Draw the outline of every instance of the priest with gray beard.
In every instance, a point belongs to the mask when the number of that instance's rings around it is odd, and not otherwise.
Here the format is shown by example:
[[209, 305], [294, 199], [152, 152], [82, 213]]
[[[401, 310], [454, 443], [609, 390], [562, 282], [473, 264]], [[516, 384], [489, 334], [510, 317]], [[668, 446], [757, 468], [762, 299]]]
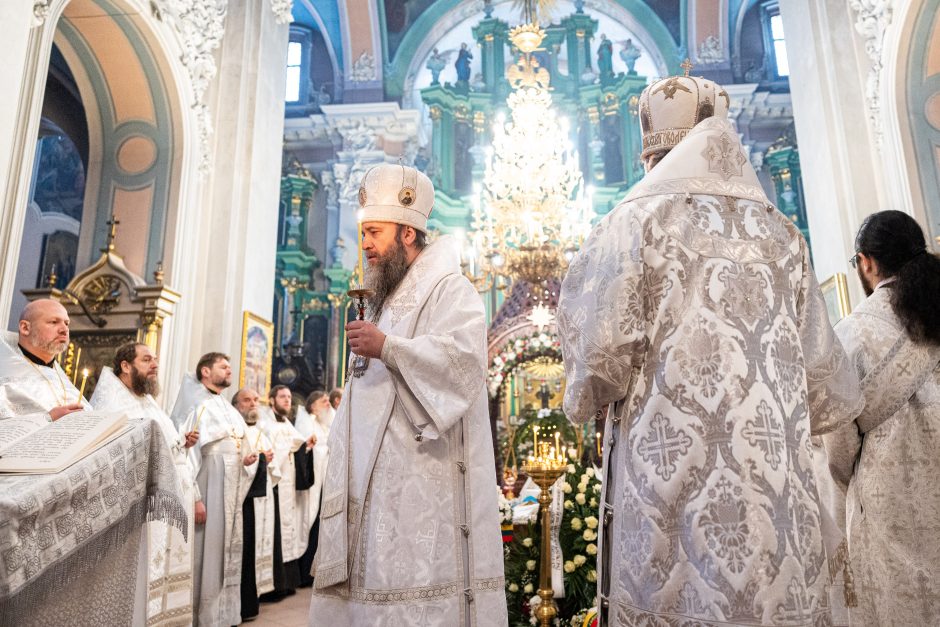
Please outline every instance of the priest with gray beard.
[[57, 357], [66, 350], [70, 342], [69, 315], [60, 302], [50, 299], [40, 299], [26, 305], [20, 315], [17, 334], [0, 333], [0, 419], [13, 417], [26, 418], [40, 426], [74, 412], [91, 409], [57, 362]]
[[318, 549], [314, 562], [314, 589], [309, 616], [310, 625], [420, 624], [434, 626], [507, 624], [502, 549], [495, 490], [494, 462], [485, 385], [485, 321], [483, 303], [472, 285], [460, 272], [457, 244], [448, 236], [427, 244], [427, 223], [434, 199], [433, 185], [425, 175], [407, 166], [383, 164], [366, 173], [359, 192], [364, 251], [370, 264], [366, 283], [375, 291], [369, 320], [346, 325], [353, 365], [329, 437], [330, 454], [323, 491]]

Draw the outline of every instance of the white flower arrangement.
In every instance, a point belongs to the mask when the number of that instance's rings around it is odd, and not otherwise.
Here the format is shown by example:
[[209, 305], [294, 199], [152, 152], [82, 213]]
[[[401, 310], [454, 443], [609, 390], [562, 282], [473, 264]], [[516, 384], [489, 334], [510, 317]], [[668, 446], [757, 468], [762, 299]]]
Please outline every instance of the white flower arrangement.
[[574, 572], [575, 568], [576, 568], [574, 562], [569, 560], [570, 561], [565, 561], [564, 566], [564, 570], [566, 573], [570, 573]]
[[510, 592], [515, 593], [519, 591], [519, 587], [516, 583], [513, 583], [509, 584], [508, 588]]
[[596, 570], [593, 570], [589, 571], [586, 577], [589, 582], [596, 582], [597, 580], [597, 574]]
[[564, 508], [567, 509], [572, 509], [573, 505], [572, 501], [568, 500], [565, 500], [564, 503]]
[[575, 501], [580, 505], [584, 505], [586, 502], [585, 494], [583, 492], [579, 492], [575, 497]]
[[570, 525], [573, 530], [578, 531], [582, 529], [582, 522], [580, 518], [575, 517], [570, 521]]
[[583, 539], [588, 542], [593, 542], [597, 537], [597, 533], [590, 529], [585, 529], [582, 535]]
[[534, 560], [528, 560], [526, 563], [526, 569], [530, 571], [534, 571], [536, 566], [536, 561]]
[[524, 546], [528, 548], [532, 546], [533, 545], [533, 541], [531, 537], [526, 537], [522, 542]]
[[573, 561], [576, 567], [580, 567], [586, 563], [587, 559], [584, 555], [575, 555], [572, 561]]
[[593, 516], [585, 518], [585, 523], [589, 529], [596, 529], [598, 526], [598, 519]]
[[597, 545], [593, 543], [589, 543], [586, 548], [586, 552], [590, 555], [596, 555], [598, 551], [597, 546]]
[[573, 489], [571, 485], [567, 482], [562, 483], [562, 489], [565, 494], [567, 494], [571, 493]]
[[532, 584], [528, 583], [529, 584], [526, 584], [523, 590], [525, 593], [530, 594], [533, 592], [534, 588]]

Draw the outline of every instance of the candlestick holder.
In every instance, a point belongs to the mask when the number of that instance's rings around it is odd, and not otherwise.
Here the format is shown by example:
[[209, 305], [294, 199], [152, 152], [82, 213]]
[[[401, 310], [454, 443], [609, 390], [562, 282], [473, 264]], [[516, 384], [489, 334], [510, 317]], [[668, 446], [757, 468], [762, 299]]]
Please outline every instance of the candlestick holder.
[[557, 480], [567, 469], [567, 462], [562, 451], [557, 451], [547, 442], [542, 442], [535, 452], [536, 456], [530, 456], [523, 468], [526, 473], [540, 488], [539, 500], [541, 521], [540, 573], [538, 595], [542, 599], [535, 613], [541, 627], [549, 627], [557, 614], [558, 610], [554, 600], [554, 593], [551, 582], [551, 507], [552, 499], [551, 488]]
[[[374, 290], [363, 287], [360, 281], [358, 286], [352, 289], [347, 292], [348, 296], [355, 301], [357, 312], [356, 321], [365, 321], [366, 299], [374, 295]], [[352, 374], [354, 378], [359, 378], [363, 376], [368, 366], [369, 361], [367, 357], [356, 355], [352, 369]]]

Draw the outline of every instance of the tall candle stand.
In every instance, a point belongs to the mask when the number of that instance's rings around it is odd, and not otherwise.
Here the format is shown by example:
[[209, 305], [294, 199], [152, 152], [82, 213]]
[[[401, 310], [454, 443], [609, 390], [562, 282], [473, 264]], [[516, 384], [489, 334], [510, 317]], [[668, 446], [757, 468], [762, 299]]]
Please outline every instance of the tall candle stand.
[[538, 596], [542, 599], [535, 613], [541, 627], [549, 627], [557, 613], [551, 581], [551, 508], [552, 499], [551, 488], [560, 476], [567, 471], [566, 449], [557, 450], [550, 442], [543, 441], [535, 447], [535, 455], [529, 456], [523, 468], [526, 473], [541, 489], [539, 499], [542, 531], [541, 535], [540, 572]]

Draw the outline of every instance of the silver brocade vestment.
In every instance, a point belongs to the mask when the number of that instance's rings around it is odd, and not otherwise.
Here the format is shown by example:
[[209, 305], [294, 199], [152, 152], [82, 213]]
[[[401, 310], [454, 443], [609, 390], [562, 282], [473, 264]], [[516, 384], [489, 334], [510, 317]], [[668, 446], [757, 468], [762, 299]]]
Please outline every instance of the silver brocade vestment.
[[769, 205], [730, 122], [711, 117], [694, 128], [594, 230], [571, 265], [562, 287], [558, 318], [567, 377], [565, 411], [572, 420], [587, 421], [606, 404], [612, 405], [605, 441], [605, 499], [599, 559], [599, 593], [613, 625], [659, 624], [812, 626], [830, 623], [827, 557], [809, 437], [846, 424], [858, 411], [858, 384], [831, 329], [803, 238], [791, 222]]

